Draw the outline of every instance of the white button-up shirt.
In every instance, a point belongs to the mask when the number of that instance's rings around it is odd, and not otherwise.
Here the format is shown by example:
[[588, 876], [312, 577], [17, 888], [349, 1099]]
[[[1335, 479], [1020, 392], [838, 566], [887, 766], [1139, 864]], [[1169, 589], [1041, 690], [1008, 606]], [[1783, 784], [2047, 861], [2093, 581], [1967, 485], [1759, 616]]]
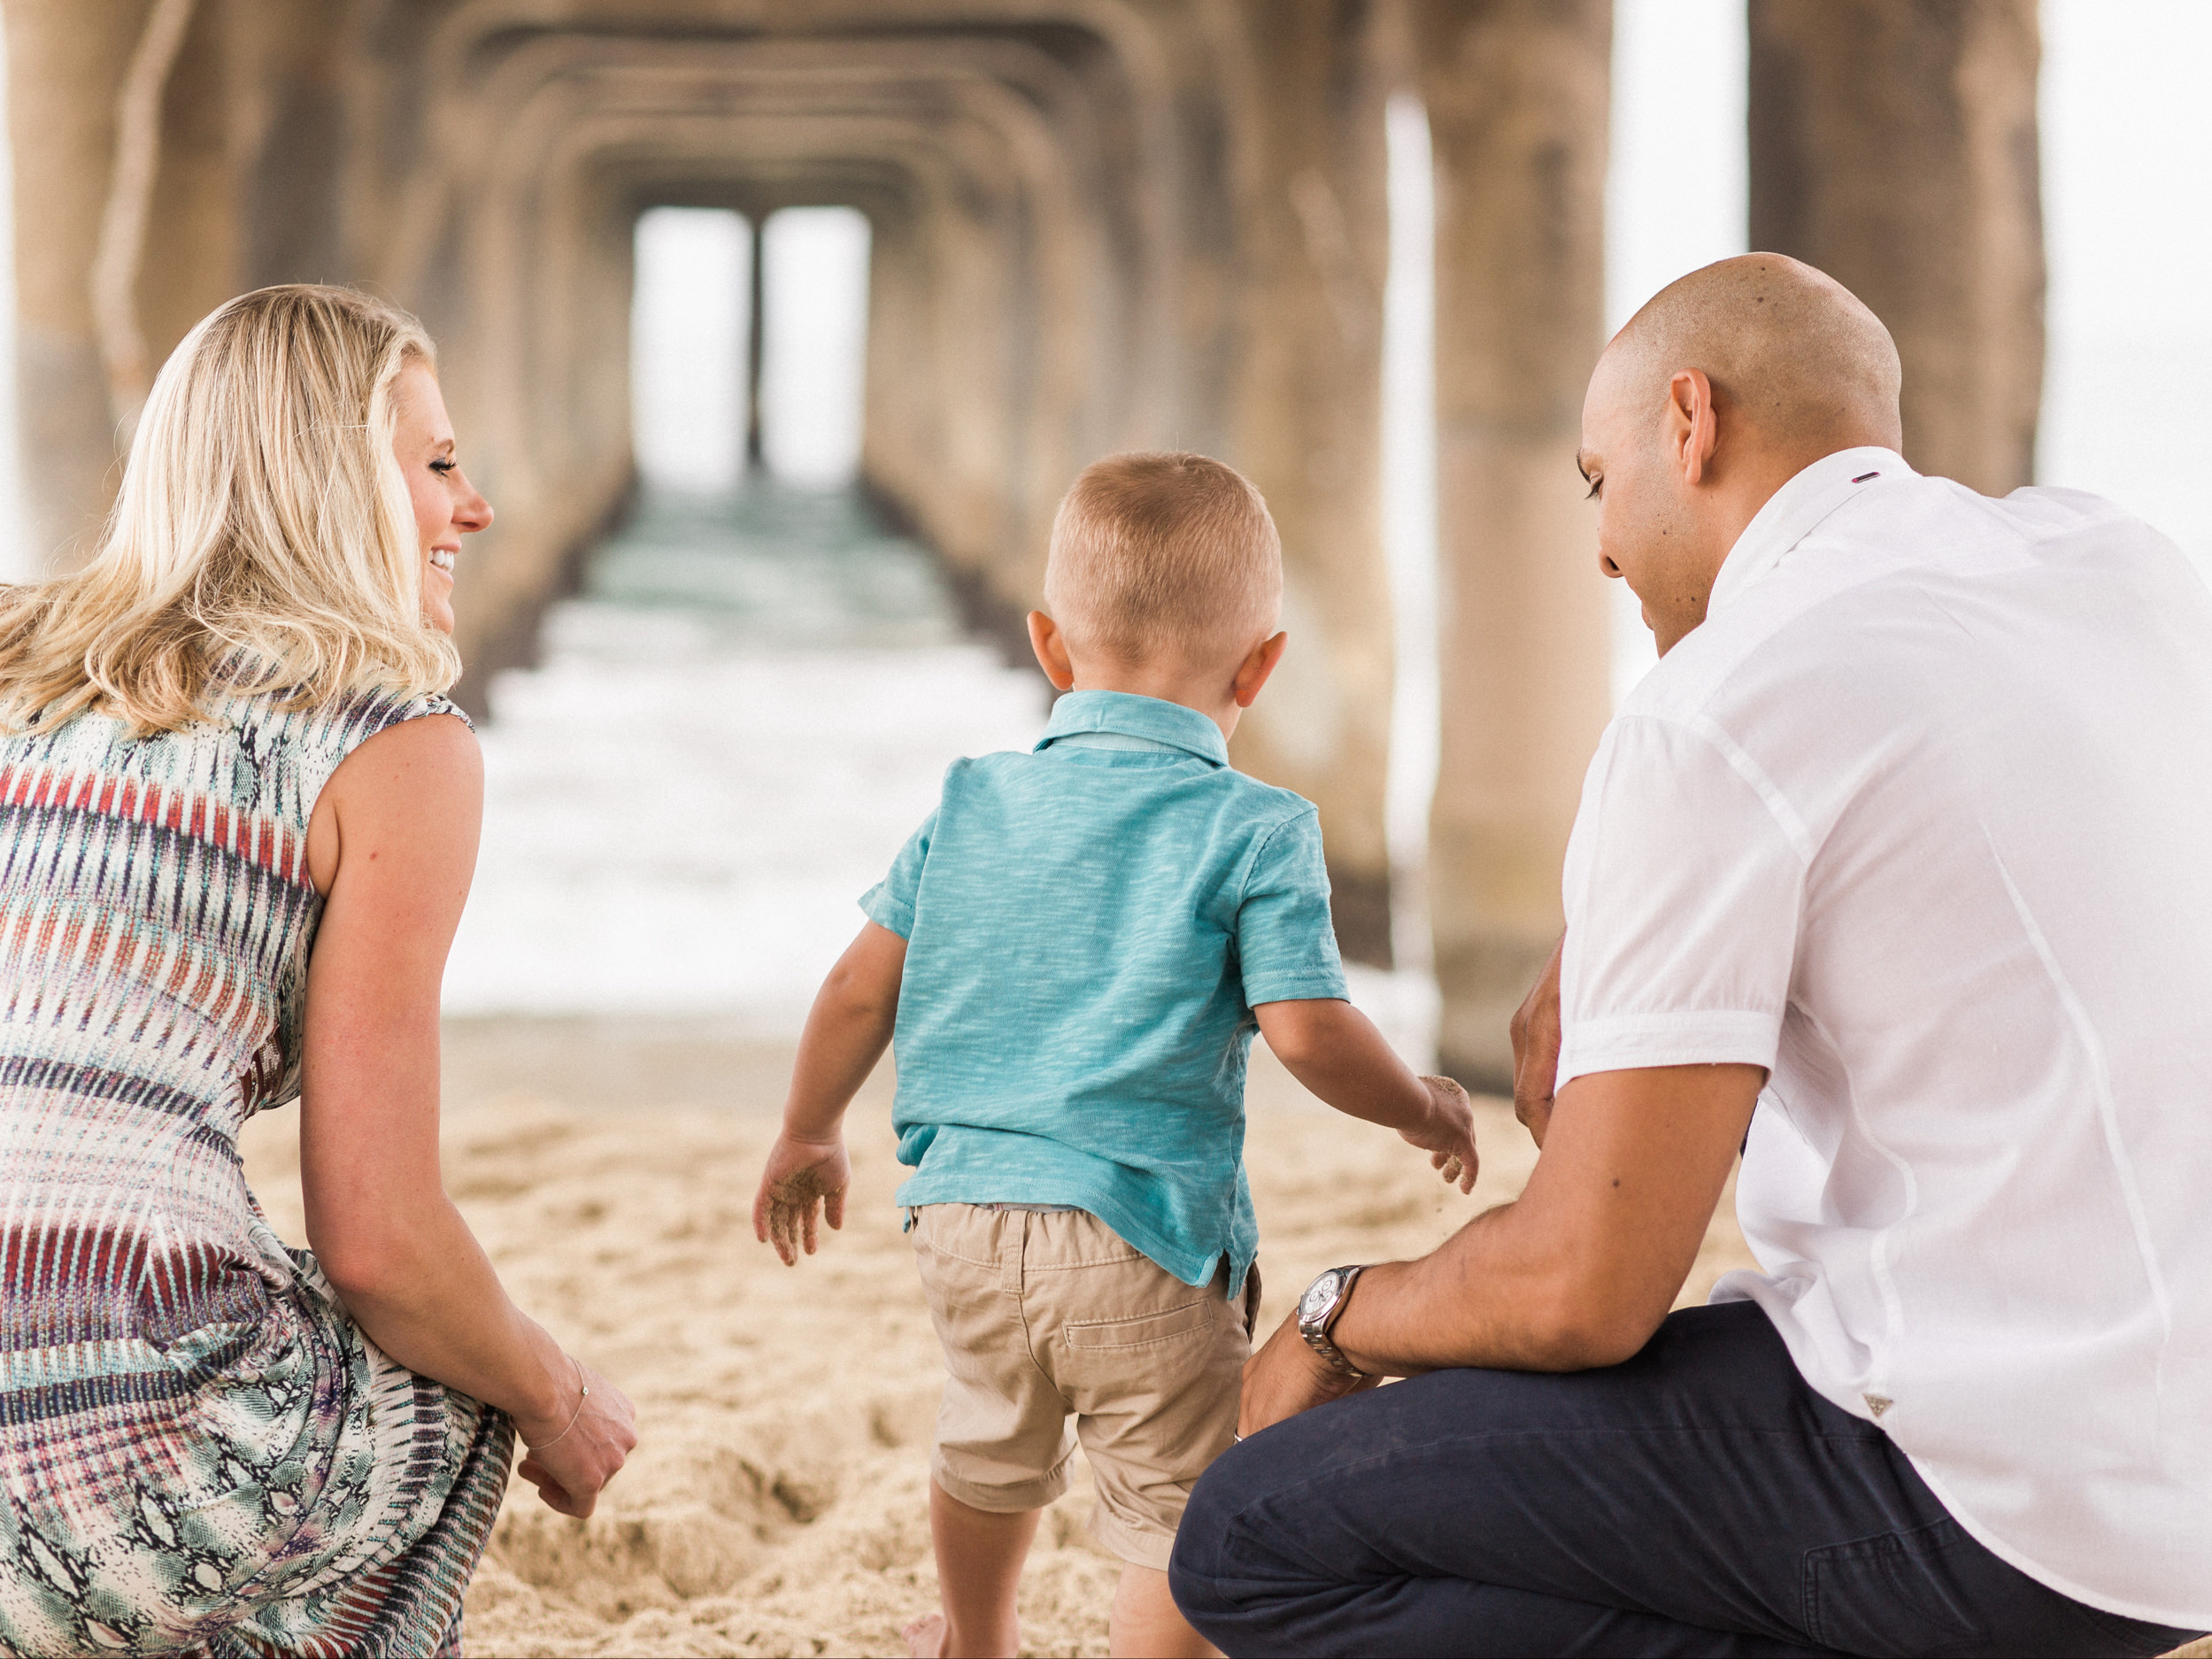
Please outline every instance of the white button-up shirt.
[[1996, 501], [1912, 471], [1889, 450], [1851, 449], [1807, 467], [1766, 504], [1724, 561], [1705, 621], [1629, 697], [1594, 756], [1566, 861], [1561, 1076], [1713, 1061], [1768, 1068], [1738, 1184], [1738, 1215], [1763, 1272], [1727, 1275], [1714, 1299], [1757, 1300], [1818, 1393], [1888, 1432], [1964, 1527], [1991, 1550], [2051, 1588], [2106, 1610], [2184, 1628], [2212, 1628], [2212, 594], [2170, 542], [2093, 496], [2037, 488]]

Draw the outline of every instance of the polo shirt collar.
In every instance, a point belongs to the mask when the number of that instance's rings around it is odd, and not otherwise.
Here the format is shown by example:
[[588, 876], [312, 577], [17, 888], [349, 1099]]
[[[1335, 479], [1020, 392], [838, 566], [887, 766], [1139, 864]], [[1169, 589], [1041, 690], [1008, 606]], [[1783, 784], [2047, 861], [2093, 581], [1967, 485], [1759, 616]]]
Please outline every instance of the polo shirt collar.
[[1742, 532], [1724, 560], [1708, 599], [1707, 615], [1720, 611], [1774, 567], [1801, 540], [1874, 478], [1892, 479], [1916, 475], [1899, 453], [1881, 446], [1860, 446], [1836, 451], [1807, 466], [1777, 490]]
[[1041, 751], [1058, 739], [1091, 732], [1108, 732], [1147, 739], [1181, 750], [1219, 768], [1229, 764], [1227, 745], [1220, 727], [1208, 716], [1183, 706], [1159, 698], [1111, 691], [1087, 690], [1067, 692], [1057, 700], [1045, 729], [1033, 748]]

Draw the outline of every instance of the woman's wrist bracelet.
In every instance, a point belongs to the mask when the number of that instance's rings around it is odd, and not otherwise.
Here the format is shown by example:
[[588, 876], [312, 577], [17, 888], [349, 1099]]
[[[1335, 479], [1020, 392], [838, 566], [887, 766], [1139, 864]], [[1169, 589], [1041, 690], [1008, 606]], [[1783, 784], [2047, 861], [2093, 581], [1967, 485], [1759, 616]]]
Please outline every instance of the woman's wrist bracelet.
[[527, 1450], [535, 1455], [548, 1449], [563, 1439], [573, 1430], [580, 1417], [590, 1392], [588, 1385], [584, 1382], [581, 1362], [571, 1355], [572, 1363], [575, 1366], [580, 1389], [579, 1400], [568, 1423], [560, 1432], [549, 1440], [535, 1446], [525, 1443]]

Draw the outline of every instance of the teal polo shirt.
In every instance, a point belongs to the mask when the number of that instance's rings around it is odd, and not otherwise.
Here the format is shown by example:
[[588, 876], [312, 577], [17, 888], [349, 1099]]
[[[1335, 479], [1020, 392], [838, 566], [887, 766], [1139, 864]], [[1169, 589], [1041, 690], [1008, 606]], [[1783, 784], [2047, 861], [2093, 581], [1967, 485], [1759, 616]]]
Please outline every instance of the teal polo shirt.
[[1206, 715], [1175, 703], [1125, 693], [1084, 690], [1061, 697], [1035, 750], [954, 761], [938, 805], [860, 905], [873, 922], [908, 939], [895, 1032], [898, 1158], [916, 1170], [896, 1194], [899, 1205], [1005, 1202], [1071, 1206], [1094, 1214], [1144, 1254], [1191, 1285], [1207, 1285], [1225, 1260], [1235, 1297], [1256, 1251], [1256, 1227], [1243, 1163], [1245, 1076], [1259, 1003], [1345, 997], [1316, 811], [1306, 800], [1232, 770], [1222, 731]]

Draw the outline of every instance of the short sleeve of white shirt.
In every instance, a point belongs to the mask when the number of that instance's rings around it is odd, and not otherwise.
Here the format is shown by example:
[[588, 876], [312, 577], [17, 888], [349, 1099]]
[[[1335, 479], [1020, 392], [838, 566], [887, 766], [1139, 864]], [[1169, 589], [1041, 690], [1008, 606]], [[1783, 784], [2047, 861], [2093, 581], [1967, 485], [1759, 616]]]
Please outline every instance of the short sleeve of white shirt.
[[1592, 764], [1563, 871], [1568, 930], [1561, 978], [1562, 1045], [1557, 1082], [1598, 1071], [1700, 1063], [1747, 1063], [1772, 1069], [1789, 991], [1809, 849], [1803, 828], [1765, 773], [1712, 721], [1624, 713], [1609, 727]]

